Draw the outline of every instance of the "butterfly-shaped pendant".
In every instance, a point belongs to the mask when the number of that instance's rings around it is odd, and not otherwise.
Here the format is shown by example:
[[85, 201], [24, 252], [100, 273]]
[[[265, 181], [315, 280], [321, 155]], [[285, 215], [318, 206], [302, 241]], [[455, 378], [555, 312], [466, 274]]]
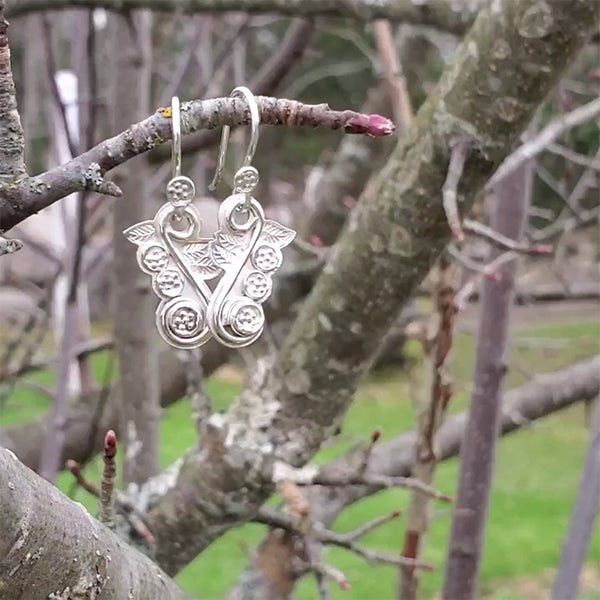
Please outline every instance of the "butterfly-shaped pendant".
[[[265, 219], [263, 209], [256, 200], [238, 192], [228, 197], [221, 205], [218, 216], [219, 230], [212, 238], [200, 238], [201, 220], [199, 214], [190, 202], [193, 195], [193, 183], [188, 178], [179, 176], [169, 183], [168, 194], [171, 201], [161, 207], [153, 220], [144, 221], [127, 229], [124, 233], [127, 238], [138, 246], [137, 258], [140, 269], [152, 276], [153, 289], [161, 300], [156, 311], [156, 324], [163, 339], [172, 346], [184, 349], [199, 347], [213, 337], [222, 344], [231, 347], [244, 347], [255, 341], [263, 331], [265, 320], [262, 304], [270, 296], [272, 289], [272, 276], [282, 264], [282, 249], [296, 237], [294, 231], [274, 221]], [[173, 201], [173, 183], [176, 179], [184, 189], [180, 194], [188, 203]], [[219, 277], [213, 292], [207, 282]]]

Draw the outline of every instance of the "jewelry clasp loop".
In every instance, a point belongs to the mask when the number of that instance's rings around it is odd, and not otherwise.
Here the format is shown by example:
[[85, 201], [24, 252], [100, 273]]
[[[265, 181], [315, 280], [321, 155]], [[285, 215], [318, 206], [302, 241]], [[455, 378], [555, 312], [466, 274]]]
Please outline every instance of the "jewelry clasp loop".
[[[246, 86], [239, 86], [234, 89], [229, 96], [234, 97], [240, 97], [245, 99], [249, 107], [251, 118], [251, 131], [250, 140], [244, 160], [241, 168], [248, 167], [253, 159], [259, 139], [259, 134], [260, 116], [257, 102], [251, 91]], [[222, 131], [221, 144], [219, 152], [216, 171], [213, 180], [208, 186], [209, 190], [214, 191], [221, 178], [224, 166], [229, 139], [231, 129], [229, 125], [224, 125]]]

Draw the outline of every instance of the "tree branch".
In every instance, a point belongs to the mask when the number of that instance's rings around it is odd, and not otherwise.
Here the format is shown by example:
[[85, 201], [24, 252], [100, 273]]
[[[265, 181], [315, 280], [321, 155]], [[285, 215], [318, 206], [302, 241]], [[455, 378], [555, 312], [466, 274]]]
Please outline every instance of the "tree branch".
[[116, 436], [113, 430], [109, 430], [105, 437], [103, 458], [104, 466], [101, 483], [99, 521], [111, 529], [114, 529], [114, 499], [116, 470], [116, 462], [115, 458], [117, 450], [116, 445]]
[[463, 228], [469, 233], [475, 235], [484, 239], [494, 246], [498, 248], [533, 256], [550, 254], [554, 251], [552, 245], [532, 245], [526, 242], [517, 241], [503, 235], [492, 228], [474, 220], [469, 219], [465, 219], [463, 223]]
[[[102, 142], [93, 148], [65, 164], [38, 176], [27, 178], [18, 184], [0, 186], [0, 231], [9, 229], [26, 218], [71, 193], [84, 190], [94, 191], [119, 197], [121, 191], [115, 184], [104, 179], [104, 173], [138, 155], [146, 152], [171, 139], [170, 109], [159, 109], [155, 114], [118, 135]], [[351, 111], [332, 111], [327, 104], [307, 105], [291, 100], [257, 97], [262, 123], [272, 125], [320, 127], [357, 134], [365, 134], [377, 137], [391, 134], [395, 128], [389, 119], [375, 115], [367, 115]], [[211, 100], [186, 102], [182, 106], [182, 134], [186, 135], [200, 129], [213, 129], [226, 125], [240, 125], [249, 123], [249, 113], [244, 101], [233, 98], [221, 98]]]
[[137, 600], [184, 600], [188, 598], [177, 586], [155, 563], [132, 547], [126, 544], [99, 522], [92, 518], [81, 505], [71, 501], [56, 488], [25, 467], [10, 451], [0, 447], [0, 488], [2, 496], [2, 518], [0, 522], [0, 576], [2, 598], [26, 598], [30, 600], [44, 600], [48, 598], [84, 597], [129, 598]]
[[[407, 559], [403, 557], [389, 554], [368, 549], [358, 545], [356, 541], [367, 533], [386, 524], [401, 515], [401, 511], [396, 511], [375, 519], [353, 531], [341, 534], [316, 525], [311, 532], [317, 541], [324, 545], [330, 545], [346, 549], [373, 564], [383, 564], [395, 566], [407, 566], [428, 571], [432, 571], [436, 568], [429, 563]], [[290, 516], [268, 507], [263, 507], [252, 521], [300, 534], [304, 533], [295, 520]]]
[[471, 144], [467, 138], [462, 139], [456, 139], [451, 141], [451, 152], [446, 179], [442, 188], [442, 203], [450, 229], [457, 241], [462, 242], [465, 236], [462, 229], [460, 213], [458, 207], [458, 194], [457, 190], [470, 149]]
[[[4, 180], [12, 182], [26, 175], [24, 160], [24, 135], [17, 107], [16, 95], [11, 66], [11, 56], [8, 37], [8, 23], [5, 17], [5, 0], [0, 0], [0, 141], [0, 181]], [[0, 233], [4, 229], [0, 223]]]
[[351, 18], [361, 21], [369, 21], [379, 18], [435, 27], [460, 35], [466, 31], [476, 15], [471, 3], [465, 1], [458, 4], [447, 0], [429, 0], [417, 3], [412, 0], [379, 0], [375, 2], [366, 0], [187, 0], [183, 2], [179, 0], [8, 0], [9, 14], [13, 16], [39, 11], [94, 7], [120, 11], [144, 8], [162, 12], [209, 13], [239, 11], [252, 14], [275, 13], [291, 16], [313, 17], [322, 16]]
[[527, 160], [533, 158], [546, 149], [566, 131], [600, 115], [600, 98], [597, 98], [571, 112], [556, 118], [532, 139], [521, 146], [503, 162], [489, 182], [488, 187], [492, 187], [504, 177], [515, 170]]

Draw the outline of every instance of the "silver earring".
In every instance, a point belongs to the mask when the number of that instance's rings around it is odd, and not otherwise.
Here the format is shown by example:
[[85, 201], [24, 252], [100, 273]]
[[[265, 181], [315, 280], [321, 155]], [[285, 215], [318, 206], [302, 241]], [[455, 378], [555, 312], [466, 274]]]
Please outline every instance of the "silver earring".
[[172, 97], [173, 148], [172, 153], [173, 176], [167, 185], [166, 194], [169, 202], [160, 208], [153, 220], [144, 221], [124, 230], [124, 236], [138, 246], [137, 259], [140, 268], [152, 277], [152, 287], [161, 300], [156, 311], [156, 324], [162, 338], [172, 346], [183, 349], [195, 348], [206, 342], [212, 336], [205, 317], [211, 294], [206, 281], [218, 275], [220, 271], [214, 264], [210, 255], [211, 239], [200, 239], [201, 221], [199, 214], [191, 203], [195, 195], [195, 188], [191, 179], [181, 175], [181, 127], [179, 98]]
[[[258, 171], [250, 164], [254, 155], [258, 141], [260, 119], [258, 106], [252, 93], [245, 87], [236, 87], [231, 95], [245, 99], [250, 109], [251, 121], [251, 132], [249, 144], [242, 167], [235, 173], [233, 193], [221, 205], [218, 215], [219, 229], [211, 243], [210, 252], [214, 264], [224, 272], [209, 301], [207, 311], [207, 322], [212, 335], [225, 346], [236, 348], [247, 346], [256, 340], [263, 331], [265, 320], [262, 304], [270, 296], [272, 289], [272, 276], [282, 265], [282, 249], [291, 243], [295, 236], [294, 231], [272, 220], [265, 219], [262, 207], [252, 194], [259, 181]], [[222, 174], [230, 131], [229, 126], [224, 126], [216, 173], [209, 189], [214, 190]]]

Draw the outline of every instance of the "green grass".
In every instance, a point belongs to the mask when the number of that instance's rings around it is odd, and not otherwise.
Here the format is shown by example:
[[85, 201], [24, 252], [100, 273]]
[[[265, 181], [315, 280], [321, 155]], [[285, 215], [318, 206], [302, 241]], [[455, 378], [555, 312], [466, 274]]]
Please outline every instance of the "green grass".
[[[556, 566], [582, 467], [588, 437], [581, 405], [536, 423], [532, 428], [502, 439], [499, 447], [481, 579], [481, 592], [498, 600], [529, 598], [531, 593], [513, 589], [510, 583], [521, 578], [536, 578], [550, 583], [552, 570]], [[385, 438], [392, 437], [412, 427], [413, 420], [408, 377], [403, 373], [388, 371], [374, 374], [364, 382], [347, 416], [342, 433], [316, 456], [319, 463], [328, 460], [367, 438], [372, 429], [381, 427]], [[533, 373], [556, 370], [599, 351], [600, 323], [592, 321], [570, 321], [517, 329], [512, 340], [545, 338], [546, 345], [512, 351], [512, 358], [524, 371]], [[221, 597], [235, 581], [264, 532], [262, 526], [248, 525], [231, 531], [218, 541], [179, 575], [180, 584], [194, 596], [209, 599]], [[350, 593], [333, 589], [333, 597], [352, 600], [393, 598], [397, 577], [395, 569], [388, 567], [372, 567], [342, 550], [331, 550], [328, 560], [346, 573], [352, 585]], [[167, 465], [194, 443], [195, 435], [188, 402], [181, 402], [165, 410], [162, 422], [162, 462]], [[427, 543], [425, 559], [440, 566], [436, 572], [422, 575], [421, 598], [436, 597], [442, 584], [446, 545], [450, 524], [450, 513], [445, 505], [436, 505], [436, 514]], [[400, 490], [391, 490], [367, 499], [353, 506], [340, 516], [336, 529], [346, 531], [377, 516], [406, 506], [408, 494]], [[451, 411], [465, 410], [468, 402], [475, 349], [473, 336], [459, 333], [455, 341], [452, 364], [457, 388]], [[10, 398], [2, 418], [4, 423], [21, 421], [47, 409], [47, 401], [28, 389], [18, 388]], [[404, 522], [400, 519], [366, 537], [365, 543], [380, 550], [396, 553], [402, 544]], [[239, 389], [239, 385], [213, 378], [207, 385], [218, 409], [224, 409]], [[451, 496], [455, 493], [458, 462], [453, 460], [440, 465], [435, 486]], [[296, 598], [306, 600], [317, 598], [315, 586], [308, 577], [299, 587]], [[527, 377], [512, 369], [506, 381], [509, 387], [521, 385]], [[600, 543], [597, 535], [588, 560], [600, 566]], [[76, 498], [95, 512], [95, 501], [79, 490]], [[99, 375], [105, 367], [106, 355], [94, 358], [94, 368]], [[99, 462], [94, 462], [86, 468], [89, 477], [98, 478]], [[68, 491], [71, 486], [70, 476], [63, 474], [59, 481], [60, 488]], [[52, 384], [51, 375], [44, 373], [35, 377], [39, 383]], [[408, 351], [418, 365], [419, 348], [412, 344]], [[600, 595], [587, 591], [584, 598], [598, 600]], [[418, 366], [410, 379], [419, 380]]]

